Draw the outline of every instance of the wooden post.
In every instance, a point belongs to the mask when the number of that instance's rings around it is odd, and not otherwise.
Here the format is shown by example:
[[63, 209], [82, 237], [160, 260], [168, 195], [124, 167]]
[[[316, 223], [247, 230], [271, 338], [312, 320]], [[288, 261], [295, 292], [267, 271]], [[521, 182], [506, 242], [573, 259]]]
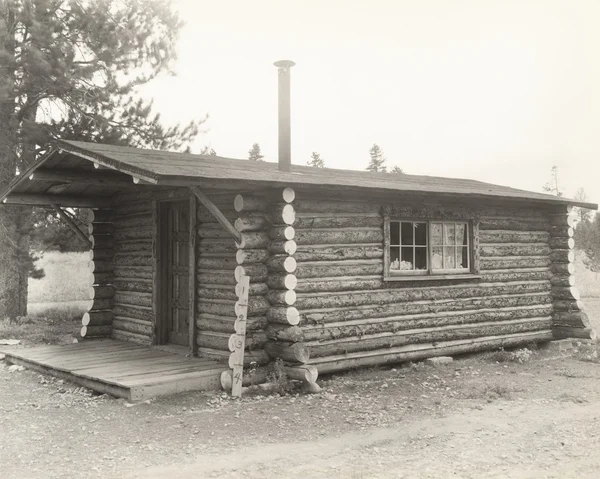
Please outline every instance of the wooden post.
[[232, 351], [231, 357], [233, 365], [232, 397], [241, 397], [242, 389], [245, 340], [247, 319], [249, 284], [249, 277], [245, 275], [241, 275], [236, 290], [239, 291], [239, 298], [235, 306], [236, 317], [235, 326], [235, 334], [231, 336], [229, 343], [230, 350]]

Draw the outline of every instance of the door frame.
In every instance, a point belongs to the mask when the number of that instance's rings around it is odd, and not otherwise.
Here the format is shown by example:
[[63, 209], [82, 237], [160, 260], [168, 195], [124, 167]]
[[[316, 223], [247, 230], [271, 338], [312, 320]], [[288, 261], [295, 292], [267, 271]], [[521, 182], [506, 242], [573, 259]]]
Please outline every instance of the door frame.
[[189, 237], [188, 241], [189, 253], [188, 278], [189, 289], [188, 296], [189, 303], [188, 307], [189, 341], [188, 345], [190, 353], [197, 355], [197, 346], [196, 342], [197, 328], [195, 319], [196, 303], [196, 247], [197, 225], [197, 207], [196, 198], [192, 193], [186, 197], [174, 195], [167, 199], [153, 201], [153, 214], [155, 218], [155, 240], [153, 245], [154, 267], [154, 288], [155, 296], [154, 303], [155, 317], [154, 332], [152, 344], [157, 345], [163, 345], [168, 344], [167, 320], [163, 319], [167, 317], [167, 301], [168, 293], [166, 289], [168, 286], [166, 266], [164, 262], [168, 251], [167, 228], [163, 226], [165, 219], [164, 210], [165, 204], [170, 202], [188, 200], [189, 204]]

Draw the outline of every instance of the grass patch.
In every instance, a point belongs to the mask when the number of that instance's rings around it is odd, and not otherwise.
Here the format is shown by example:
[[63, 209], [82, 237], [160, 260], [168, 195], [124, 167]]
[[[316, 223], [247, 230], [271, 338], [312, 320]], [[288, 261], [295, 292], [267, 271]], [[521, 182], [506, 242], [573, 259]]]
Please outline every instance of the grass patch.
[[600, 344], [596, 342], [589, 343], [583, 342], [578, 345], [577, 351], [574, 353], [573, 357], [578, 360], [587, 362], [600, 363]]
[[89, 255], [85, 252], [68, 253], [52, 252], [47, 252], [42, 254], [40, 259], [36, 263], [36, 267], [44, 269], [45, 276], [40, 279], [29, 279], [29, 290], [28, 303], [47, 302], [59, 302], [83, 300], [90, 299], [89, 294], [92, 278], [88, 268]]
[[27, 316], [16, 321], [0, 320], [0, 338], [5, 339], [17, 339], [21, 340], [23, 345], [27, 346], [57, 344], [65, 344], [72, 343], [74, 338], [76, 338], [80, 327], [79, 317], [68, 320], [53, 320], [45, 318]]
[[529, 348], [522, 348], [510, 351], [505, 350], [501, 347], [499, 350], [492, 352], [487, 355], [487, 359], [493, 362], [504, 363], [511, 362], [515, 363], [522, 364], [529, 362], [534, 354], [533, 350]]

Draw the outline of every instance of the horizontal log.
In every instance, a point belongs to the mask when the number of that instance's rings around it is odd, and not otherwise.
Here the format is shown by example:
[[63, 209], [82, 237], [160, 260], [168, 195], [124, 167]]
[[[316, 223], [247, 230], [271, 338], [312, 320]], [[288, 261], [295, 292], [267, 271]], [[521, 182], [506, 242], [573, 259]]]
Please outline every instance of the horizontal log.
[[504, 294], [522, 294], [546, 292], [550, 290], [550, 283], [546, 281], [539, 281], [535, 282], [519, 282], [499, 284], [493, 283], [445, 286], [422, 288], [423, 287], [378, 290], [325, 293], [302, 293], [297, 295], [296, 307], [300, 309], [331, 308], [405, 302], [433, 300], [442, 300], [483, 297]]
[[378, 260], [350, 260], [346, 261], [329, 261], [307, 262], [299, 262], [295, 273], [298, 279], [311, 278], [324, 278], [342, 276], [364, 276], [381, 275], [383, 272], [383, 262]]
[[102, 250], [103, 249], [113, 249], [115, 242], [113, 235], [90, 235], [89, 238], [91, 245], [92, 249]]
[[252, 214], [238, 217], [235, 221], [234, 224], [235, 229], [240, 232], [249, 231], [262, 231], [268, 228], [269, 223], [266, 218], [263, 214]]
[[291, 306], [295, 304], [296, 300], [296, 294], [294, 290], [272, 290], [267, 293], [267, 298], [271, 305], [276, 305]]
[[114, 274], [115, 278], [129, 278], [144, 279], [148, 280], [153, 278], [154, 272], [153, 266], [125, 266], [118, 263], [115, 267]]
[[[392, 317], [372, 318], [334, 322], [323, 324], [309, 324], [298, 327], [302, 334], [295, 336], [297, 341], [315, 341], [332, 340], [354, 336], [359, 337], [383, 333], [456, 325], [475, 324], [489, 322], [498, 322], [545, 317], [549, 317], [553, 310], [552, 304], [540, 305], [451, 311], [438, 314], [427, 313], [419, 314], [410, 314]], [[267, 330], [268, 336], [277, 332], [278, 326], [271, 324]]]
[[575, 259], [575, 254], [574, 250], [562, 249], [553, 249], [550, 254], [550, 258], [553, 263], [573, 263]]
[[570, 275], [566, 276], [552, 276], [551, 281], [551, 285], [554, 286], [566, 287], [570, 287], [575, 285], [575, 276], [573, 275]]
[[504, 217], [481, 217], [479, 224], [479, 228], [481, 231], [490, 230], [506, 230], [528, 232], [532, 232], [549, 231], [550, 226], [550, 222], [544, 219], [535, 218], [529, 219], [519, 219]]
[[548, 268], [543, 267], [541, 268], [511, 269], [487, 270], [481, 272], [482, 282], [501, 282], [524, 281], [549, 280], [552, 276], [552, 274]]
[[197, 274], [196, 280], [198, 284], [207, 285], [231, 285], [235, 287], [237, 282], [234, 276], [234, 272], [230, 270], [209, 270], [203, 269], [198, 271], [198, 276]]
[[562, 237], [569, 238], [574, 236], [574, 229], [571, 227], [567, 225], [561, 225], [559, 226], [551, 226], [550, 231], [550, 235], [553, 237]]
[[115, 252], [113, 248], [109, 249], [93, 249], [88, 251], [88, 255], [89, 259], [93, 261], [97, 260], [101, 261], [106, 260], [111, 260], [114, 258]]
[[420, 343], [431, 343], [519, 333], [543, 330], [548, 330], [551, 326], [551, 317], [534, 318], [500, 322], [488, 322], [476, 324], [453, 325], [422, 329], [417, 329], [394, 332], [389, 332], [360, 336], [354, 336], [341, 339], [314, 341], [305, 343], [310, 351], [310, 357], [316, 357], [332, 356], [363, 351], [387, 349], [405, 345]]
[[82, 318], [81, 322], [83, 326], [105, 326], [113, 324], [113, 312], [109, 310], [103, 310], [101, 311], [90, 311], [85, 313]]
[[114, 272], [95, 272], [91, 273], [92, 277], [92, 284], [97, 285], [106, 285], [113, 284], [114, 280]]
[[200, 254], [207, 253], [209, 254], [214, 253], [222, 253], [228, 255], [235, 255], [237, 249], [235, 242], [223, 241], [220, 239], [203, 239], [197, 242], [197, 250]]
[[558, 339], [575, 338], [585, 339], [596, 340], [597, 336], [596, 331], [592, 328], [583, 328], [561, 327], [553, 327], [552, 331], [554, 338]]
[[332, 228], [330, 229], [341, 228], [356, 227], [363, 228], [368, 227], [381, 228], [383, 224], [383, 217], [379, 215], [371, 215], [337, 216], [333, 215], [324, 217], [322, 216], [310, 216], [298, 215], [294, 224], [295, 228], [300, 229], [325, 228]]
[[289, 187], [285, 187], [282, 191], [281, 196], [283, 200], [287, 203], [291, 203], [295, 200], [296, 196], [295, 190], [293, 188]]
[[[219, 224], [216, 219], [203, 205], [199, 204], [197, 210], [197, 220], [199, 224], [206, 225], [211, 225], [215, 227]], [[216, 205], [227, 220], [233, 223], [239, 215], [230, 205], [216, 204]]]
[[328, 244], [332, 245], [349, 244], [354, 244], [383, 242], [383, 230], [380, 228], [338, 228], [336, 229], [306, 229], [302, 230], [298, 229], [295, 230], [295, 241], [300, 245], [323, 245]]
[[238, 248], [249, 249], [254, 249], [267, 248], [271, 240], [268, 232], [242, 232], [241, 235], [241, 240], [238, 242], [236, 244]]
[[214, 227], [208, 227], [204, 224], [200, 224], [197, 229], [197, 234], [199, 238], [204, 239], [220, 239], [226, 241], [230, 243], [235, 243], [230, 233], [219, 225]]
[[124, 304], [132, 306], [142, 306], [150, 308], [152, 307], [152, 303], [153, 297], [151, 293], [133, 292], [128, 292], [116, 290], [114, 298], [116, 304]]
[[113, 329], [111, 325], [105, 326], [82, 326], [80, 332], [81, 337], [85, 338], [102, 337], [110, 337]]
[[153, 327], [151, 322], [143, 321], [138, 319], [123, 317], [115, 317], [113, 324], [113, 329], [116, 330], [134, 333], [146, 336], [151, 339], [153, 332]]
[[564, 276], [573, 275], [575, 271], [575, 267], [574, 263], [553, 263], [550, 268], [553, 274], [558, 275]]
[[113, 309], [114, 316], [124, 317], [141, 320], [147, 322], [151, 322], [155, 321], [156, 317], [155, 313], [153, 311], [152, 307], [148, 307], [129, 305], [128, 304], [116, 303]]
[[376, 259], [383, 258], [383, 248], [382, 244], [368, 244], [364, 245], [304, 245], [298, 246], [297, 250], [294, 255], [295, 259], [299, 262], [326, 261]]
[[577, 215], [573, 213], [569, 214], [551, 215], [550, 222], [552, 226], [561, 226], [574, 227], [577, 221]]
[[137, 201], [133, 202], [130, 201], [126, 202], [120, 202], [114, 207], [115, 219], [116, 222], [120, 217], [128, 215], [133, 215], [138, 216], [142, 214], [152, 214], [152, 201]]
[[269, 252], [265, 249], [238, 249], [235, 256], [238, 264], [261, 263], [265, 262], [269, 256]]
[[266, 263], [268, 270], [272, 272], [276, 272], [293, 273], [296, 269], [297, 265], [296, 261], [294, 257], [283, 255], [274, 255], [269, 258]]
[[327, 292], [334, 292], [377, 289], [381, 289], [385, 287], [386, 283], [380, 275], [374, 276], [336, 277], [316, 279], [300, 279], [295, 289], [296, 293]]
[[545, 231], [527, 231], [495, 230], [485, 230], [479, 232], [479, 240], [481, 245], [488, 243], [542, 243], [547, 244], [550, 237], [549, 233]]
[[113, 235], [116, 241], [140, 240], [153, 238], [154, 234], [154, 226], [148, 227], [137, 227], [119, 228], [114, 231]]
[[235, 254], [231, 254], [231, 256], [221, 257], [209, 257], [205, 255], [201, 255], [197, 262], [197, 267], [200, 269], [207, 269], [228, 270], [232, 272], [236, 269], [237, 263], [235, 258]]
[[154, 259], [150, 252], [142, 254], [126, 253], [117, 253], [114, 258], [115, 264], [118, 264], [122, 266], [154, 266]]
[[[304, 325], [356, 320], [370, 318], [381, 318], [413, 314], [433, 314], [476, 309], [509, 308], [523, 306], [545, 305], [552, 303], [552, 298], [549, 292], [545, 293], [534, 293], [510, 295], [498, 295], [479, 298], [410, 302], [399, 302], [379, 305], [349, 306], [338, 308], [318, 308], [302, 311], [300, 322]], [[270, 322], [276, 323], [281, 321], [273, 321], [269, 318]]]
[[[267, 364], [270, 360], [269, 357], [264, 350], [260, 349], [244, 351], [243, 366], [248, 366], [253, 363], [259, 366]], [[233, 354], [229, 353], [230, 355], [228, 361], [228, 365], [232, 370], [235, 365], [235, 359]], [[202, 352], [206, 350], [206, 348], [201, 348]]]
[[266, 211], [268, 204], [266, 198], [262, 197], [248, 195], [244, 195], [238, 194], [235, 198], [233, 204], [236, 212], [245, 212]]
[[579, 290], [573, 286], [568, 287], [552, 287], [552, 294], [553, 298], [561, 300], [579, 300], [581, 296]]
[[303, 199], [295, 200], [294, 205], [297, 213], [325, 213], [334, 214], [355, 213], [380, 214], [380, 205], [378, 204], [362, 202], [342, 201], [329, 200], [325, 199]]
[[273, 225], [294, 225], [296, 218], [296, 213], [293, 205], [284, 203], [280, 203], [272, 206], [269, 209], [269, 217]]
[[271, 339], [279, 341], [296, 342], [301, 342], [305, 340], [305, 335], [303, 330], [298, 326], [286, 326], [282, 325], [270, 324], [266, 330], [266, 336]]
[[135, 227], [139, 227], [144, 229], [148, 229], [153, 228], [154, 222], [152, 214], [149, 212], [143, 214], [129, 215], [125, 217], [119, 217], [115, 218], [114, 223], [115, 229], [123, 229]]
[[283, 254], [294, 255], [297, 249], [297, 243], [293, 240], [286, 241], [274, 241], [269, 244], [268, 251], [275, 254]]
[[268, 274], [268, 270], [266, 265], [257, 263], [256, 264], [240, 265], [237, 266], [234, 271], [234, 277], [237, 282], [239, 282], [242, 275], [246, 275], [250, 278], [250, 282], [263, 282], [267, 280]]
[[114, 244], [113, 250], [117, 253], [140, 254], [151, 254], [153, 250], [152, 243], [153, 245], [153, 240], [151, 238], [147, 238], [142, 240], [142, 239], [127, 241], [120, 241]]
[[551, 237], [549, 241], [549, 246], [553, 249], [573, 249], [575, 245], [574, 239], [569, 237]]
[[134, 279], [128, 279], [120, 278], [115, 280], [114, 285], [115, 289], [123, 291], [141, 292], [152, 293], [153, 291], [153, 284], [152, 280]]
[[553, 327], [566, 327], [583, 328], [587, 328], [591, 327], [590, 321], [588, 316], [585, 312], [581, 311], [563, 312], [565, 311], [555, 311], [552, 316], [553, 320]]
[[238, 295], [235, 292], [235, 286], [230, 286], [227, 288], [205, 288], [200, 285], [197, 291], [197, 295], [200, 300], [209, 299], [230, 300], [235, 301], [238, 299]]
[[113, 328], [111, 336], [113, 339], [130, 342], [146, 346], [150, 346], [152, 339], [146, 335], [139, 334], [127, 331], [119, 330]]
[[115, 228], [112, 223], [88, 223], [88, 234], [101, 235], [108, 235], [112, 234]]
[[498, 244], [481, 244], [480, 249], [480, 255], [483, 257], [519, 256], [548, 256], [551, 250], [547, 244], [541, 243], [522, 244], [514, 243], [500, 243]]
[[286, 307], [271, 307], [267, 312], [267, 318], [270, 324], [271, 323], [289, 325], [298, 325], [300, 320], [300, 315], [296, 307], [290, 306]]
[[577, 311], [583, 311], [585, 305], [580, 300], [570, 299], [563, 299], [565, 300], [558, 299], [554, 299], [553, 304], [556, 311], [564, 311], [568, 312]]
[[112, 200], [108, 197], [94, 196], [78, 196], [33, 194], [27, 193], [10, 193], [3, 201], [4, 204], [11, 205], [24, 205], [39, 206], [56, 205], [60, 207], [87, 208], [109, 208]]
[[[201, 298], [197, 306], [198, 312], [213, 314], [224, 316], [235, 316], [235, 301], [223, 299], [215, 299]], [[259, 296], [248, 298], [248, 316], [262, 316], [266, 313], [270, 306], [266, 298]]]
[[[248, 293], [250, 296], [254, 296], [265, 295], [269, 290], [267, 283], [257, 282], [253, 282], [255, 283], [250, 283]], [[235, 285], [235, 293], [237, 297], [241, 296], [242, 292], [242, 287], [240, 282]]]
[[92, 286], [91, 285], [88, 295], [91, 299], [109, 299], [114, 297], [115, 292], [115, 288], [111, 285], [96, 285]]
[[465, 353], [514, 347], [525, 344], [549, 341], [553, 339], [552, 330], [540, 331], [471, 339], [440, 342], [433, 344], [414, 344], [379, 350], [353, 353], [343, 355], [320, 358], [311, 358], [308, 363], [317, 367], [320, 375], [349, 369], [418, 360], [430, 357], [464, 354]]
[[86, 302], [86, 309], [89, 311], [98, 311], [103, 310], [112, 309], [114, 305], [114, 298], [108, 298], [106, 299], [91, 299]]
[[480, 269], [483, 270], [495, 269], [524, 268], [546, 267], [550, 265], [551, 262], [548, 256], [506, 256], [504, 257], [481, 257], [480, 262]]
[[303, 365], [299, 366], [284, 366], [283, 370], [289, 378], [305, 382], [311, 384], [315, 384], [319, 374], [317, 368], [313, 366]]
[[281, 359], [288, 362], [295, 363], [305, 363], [309, 360], [310, 356], [309, 348], [302, 343], [295, 343], [276, 341], [269, 341], [265, 343], [264, 348], [268, 355], [273, 359]]
[[[234, 326], [236, 320], [235, 315], [227, 316], [222, 316], [204, 313], [199, 313], [196, 319], [196, 323], [198, 330], [219, 332], [231, 334], [235, 331]], [[247, 318], [246, 325], [247, 332], [261, 330], [265, 329], [268, 323], [266, 316], [259, 316], [255, 317]]]
[[270, 238], [274, 241], [286, 241], [295, 239], [295, 231], [294, 227], [290, 226], [272, 227], [269, 231]]
[[88, 223], [97, 222], [112, 222], [114, 214], [112, 209], [88, 209], [86, 217]]
[[298, 283], [296, 276], [292, 274], [281, 273], [279, 274], [273, 273], [268, 276], [267, 283], [268, 287], [274, 290], [283, 289], [294, 290]]
[[[204, 330], [199, 330], [196, 338], [197, 344], [200, 348], [207, 348], [225, 351], [230, 351], [229, 347], [229, 343], [232, 333], [210, 331]], [[245, 342], [245, 351], [250, 351], [258, 349], [261, 349], [267, 340], [265, 333], [261, 331], [255, 331], [246, 335]]]

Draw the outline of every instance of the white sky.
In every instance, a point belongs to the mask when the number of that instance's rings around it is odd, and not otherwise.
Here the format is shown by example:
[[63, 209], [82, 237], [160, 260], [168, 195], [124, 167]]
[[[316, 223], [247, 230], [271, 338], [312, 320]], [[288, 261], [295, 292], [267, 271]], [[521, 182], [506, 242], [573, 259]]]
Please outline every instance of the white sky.
[[537, 191], [550, 179], [551, 165], [558, 165], [560, 186], [569, 197], [582, 185], [592, 200], [600, 202], [600, 0], [175, 0], [186, 23], [181, 35], [176, 77], [162, 77], [145, 90], [167, 122], [183, 122], [209, 114], [208, 132], [199, 137], [194, 152], [209, 144], [222, 156], [246, 158], [252, 143], [258, 142], [267, 160], [277, 161], [277, 74], [272, 62], [288, 58], [298, 63], [292, 70], [292, 162], [304, 165], [314, 150], [320, 153], [329, 167], [364, 169], [369, 160], [368, 149], [377, 142], [385, 152], [389, 166], [397, 164], [407, 173], [470, 178]]

